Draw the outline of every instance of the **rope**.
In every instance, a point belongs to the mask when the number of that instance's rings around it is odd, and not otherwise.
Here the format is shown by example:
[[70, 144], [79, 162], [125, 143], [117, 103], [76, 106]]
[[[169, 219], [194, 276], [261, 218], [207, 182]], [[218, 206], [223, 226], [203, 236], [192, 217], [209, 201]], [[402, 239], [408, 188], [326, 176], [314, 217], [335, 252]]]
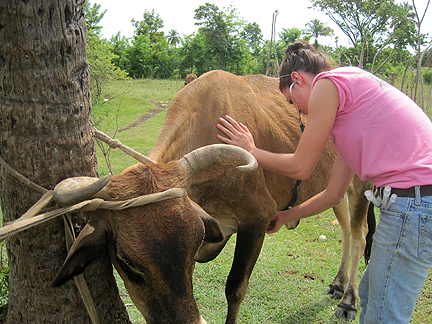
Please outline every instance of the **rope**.
[[[87, 284], [84, 277], [83, 272], [81, 274], [74, 276], [74, 281], [82, 298], [84, 304], [88, 313], [93, 324], [100, 324], [98, 316], [94, 302]], [[63, 214], [63, 218], [65, 230], [65, 234], [67, 250], [69, 251], [72, 245], [76, 238], [73, 230], [72, 229], [73, 227], [72, 222], [71, 215], [72, 214], [68, 213], [64, 215]]]
[[45, 194], [48, 190], [42, 187], [31, 181], [24, 176], [13, 168], [0, 156], [0, 164], [12, 175], [17, 179], [35, 190], [43, 194]]
[[[17, 220], [10, 222], [0, 229], [0, 242], [4, 240], [10, 236], [64, 214], [65, 233], [67, 249], [69, 250], [75, 239], [72, 229], [71, 217], [69, 213], [77, 210], [88, 211], [92, 211], [98, 209], [103, 209], [120, 210], [139, 206], [168, 199], [179, 198], [186, 195], [186, 189], [182, 188], [174, 188], [161, 192], [135, 198], [125, 201], [105, 201], [101, 199], [95, 199], [81, 202], [75, 205], [61, 208], [37, 215], [46, 206], [53, 201], [53, 190], [48, 190], [31, 181], [13, 168], [0, 156], [0, 164], [12, 175], [17, 179], [31, 188], [43, 194], [39, 201], [35, 204], [23, 215]], [[100, 324], [94, 302], [84, 278], [83, 273], [73, 278], [82, 298], [87, 311], [93, 324]], [[94, 132], [95, 138], [104, 142], [114, 149], [118, 148], [143, 164], [154, 164], [155, 162], [134, 150], [124, 145], [118, 140], [112, 139], [102, 132], [94, 128]]]
[[115, 139], [112, 139], [104, 133], [94, 128], [94, 134], [95, 138], [104, 142], [114, 149], [118, 148], [140, 162], [144, 164], [155, 164], [155, 162], [147, 157], [132, 149], [122, 144], [119, 140]]
[[[46, 221], [57, 216], [55, 212], [53, 212], [49, 215], [43, 215], [35, 216], [46, 206], [53, 200], [53, 190], [48, 190], [31, 181], [14, 169], [0, 156], [0, 164], [12, 175], [17, 179], [35, 190], [43, 194], [39, 201], [35, 204], [23, 215], [18, 219], [8, 224], [0, 229], [0, 242], [12, 235]], [[93, 324], [99, 324], [96, 308], [88, 287], [85, 281], [83, 274], [74, 277], [74, 281], [81, 296], [87, 311]], [[65, 222], [65, 233], [67, 249], [69, 251], [70, 247], [73, 243], [74, 237], [71, 227], [67, 226]]]
[[[124, 201], [105, 201], [98, 198], [81, 202], [74, 205], [60, 208], [37, 215], [36, 214], [43, 208], [42, 204], [39, 204], [43, 199], [39, 200], [31, 209], [33, 209], [31, 214], [28, 212], [14, 222], [9, 223], [0, 229], [0, 242], [12, 235], [20, 232], [24, 230], [40, 224], [64, 214], [80, 210], [84, 212], [93, 211], [97, 209], [114, 210], [121, 210], [145, 205], [151, 203], [159, 202], [164, 200], [182, 197], [186, 195], [186, 189], [182, 188], [173, 188], [162, 192], [146, 195]], [[38, 208], [34, 206], [39, 205]]]
[[36, 215], [42, 209], [52, 201], [53, 194], [53, 190], [49, 190], [40, 198], [38, 202], [31, 207], [28, 211], [19, 218], [13, 221], [3, 224], [6, 225], [13, 224], [24, 219], [28, 219]]
[[[136, 207], [163, 200], [182, 197], [186, 195], [186, 189], [182, 188], [175, 188], [164, 191], [135, 198], [125, 201], [105, 201], [98, 198], [81, 202], [75, 205], [61, 208], [38, 215], [37, 214], [53, 200], [53, 190], [47, 190], [32, 182], [13, 169], [0, 157], [0, 162], [14, 176], [24, 183], [40, 192], [44, 193], [37, 203], [32, 206], [28, 211], [15, 221], [10, 222], [0, 229], [0, 243], [10, 236], [64, 214], [65, 234], [67, 249], [69, 251], [75, 239], [72, 227], [70, 212], [79, 210], [86, 211], [92, 211], [98, 209], [103, 209], [120, 210], [128, 208]], [[81, 296], [87, 311], [93, 324], [100, 324], [96, 308], [94, 302], [83, 274], [74, 276], [74, 281]]]
[[[65, 207], [36, 216], [41, 210], [53, 200], [53, 191], [44, 188], [31, 181], [13, 168], [0, 156], [0, 164], [13, 176], [23, 183], [43, 194], [42, 198], [35, 204], [23, 215], [17, 220], [7, 223], [5, 227], [0, 228], [0, 242], [12, 235], [61, 215], [75, 210], [90, 211], [98, 209], [107, 209], [118, 210], [140, 206], [150, 203], [168, 199], [181, 197], [186, 194], [186, 190], [182, 188], [178, 188], [170, 189], [164, 192], [147, 195], [125, 201], [104, 201], [100, 199], [94, 199], [90, 201], [85, 201], [72, 206]], [[147, 164], [154, 164], [155, 162], [134, 150], [124, 145], [118, 140], [112, 139], [102, 132], [94, 128], [96, 138], [106, 143], [113, 148], [119, 148], [142, 163]]]

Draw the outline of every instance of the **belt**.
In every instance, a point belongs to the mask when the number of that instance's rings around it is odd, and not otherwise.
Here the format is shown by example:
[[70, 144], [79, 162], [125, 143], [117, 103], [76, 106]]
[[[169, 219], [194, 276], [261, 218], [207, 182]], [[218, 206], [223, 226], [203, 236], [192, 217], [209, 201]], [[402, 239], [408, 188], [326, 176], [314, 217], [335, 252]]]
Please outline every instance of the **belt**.
[[[391, 194], [395, 194], [399, 197], [410, 197], [415, 198], [415, 187], [412, 187], [404, 189], [398, 188], [391, 188]], [[432, 185], [423, 185], [425, 186], [420, 186], [420, 194], [422, 197], [427, 196], [432, 196]], [[385, 188], [379, 186], [378, 190], [380, 190], [379, 192]]]

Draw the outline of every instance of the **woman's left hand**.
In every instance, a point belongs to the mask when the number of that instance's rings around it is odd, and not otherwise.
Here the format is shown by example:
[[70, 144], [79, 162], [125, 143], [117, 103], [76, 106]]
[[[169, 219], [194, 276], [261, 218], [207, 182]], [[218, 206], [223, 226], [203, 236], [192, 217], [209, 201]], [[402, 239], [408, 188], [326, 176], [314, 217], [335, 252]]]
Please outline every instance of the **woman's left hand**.
[[287, 211], [277, 211], [275, 215], [271, 222], [269, 224], [266, 230], [267, 235], [268, 234], [272, 234], [278, 232], [280, 228], [284, 225], [286, 221], [285, 218]]
[[217, 138], [225, 143], [241, 147], [249, 152], [251, 152], [256, 148], [253, 137], [246, 125], [239, 123], [230, 116], [226, 115], [225, 118], [219, 118], [219, 124], [216, 125], [221, 131], [229, 137], [229, 138], [219, 135], [217, 135]]

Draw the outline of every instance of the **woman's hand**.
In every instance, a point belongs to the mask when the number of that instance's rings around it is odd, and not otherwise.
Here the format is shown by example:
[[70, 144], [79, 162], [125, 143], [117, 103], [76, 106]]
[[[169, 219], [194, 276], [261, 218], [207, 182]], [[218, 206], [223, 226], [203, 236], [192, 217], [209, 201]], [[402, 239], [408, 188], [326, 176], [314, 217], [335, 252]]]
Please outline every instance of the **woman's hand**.
[[339, 155], [338, 155], [334, 163], [327, 188], [321, 192], [299, 205], [287, 210], [276, 212], [275, 216], [269, 224], [265, 232], [269, 234], [275, 233], [286, 223], [319, 214], [320, 213], [340, 203], [341, 200], [348, 188], [354, 175], [354, 173]]
[[299, 215], [295, 212], [295, 209], [289, 209], [287, 210], [281, 211], [277, 211], [274, 218], [272, 220], [269, 224], [266, 230], [267, 235], [268, 234], [272, 234], [278, 232], [281, 227], [286, 223], [296, 220], [300, 219]]
[[272, 219], [267, 228], [266, 231], [267, 234], [272, 234], [278, 232], [280, 228], [284, 225], [285, 222], [283, 218], [283, 213], [282, 211], [278, 211], [275, 215], [276, 216]]
[[294, 208], [281, 211], [277, 211], [274, 217], [270, 222], [266, 230], [267, 235], [268, 234], [272, 234], [278, 232], [279, 230], [283, 225], [293, 221], [297, 221], [302, 218], [304, 217], [298, 214], [298, 206], [294, 207]]
[[218, 128], [225, 134], [230, 138], [228, 138], [220, 135], [216, 135], [218, 139], [225, 143], [241, 147], [251, 153], [256, 148], [254, 142], [253, 137], [246, 125], [239, 123], [228, 115], [226, 115], [225, 118], [219, 118], [220, 124], [217, 124], [217, 128]]

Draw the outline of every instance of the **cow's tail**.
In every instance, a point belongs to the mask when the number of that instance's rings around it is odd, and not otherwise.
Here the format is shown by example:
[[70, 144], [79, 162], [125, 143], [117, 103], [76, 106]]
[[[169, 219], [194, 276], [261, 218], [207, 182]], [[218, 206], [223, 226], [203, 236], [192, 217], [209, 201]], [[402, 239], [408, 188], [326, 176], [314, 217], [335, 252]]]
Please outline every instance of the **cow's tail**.
[[374, 208], [374, 204], [370, 202], [369, 203], [367, 214], [367, 217], [368, 233], [366, 237], [366, 244], [364, 253], [364, 257], [366, 265], [368, 264], [371, 254], [372, 247], [373, 241], [373, 236], [375, 232], [376, 226], [376, 221]]

